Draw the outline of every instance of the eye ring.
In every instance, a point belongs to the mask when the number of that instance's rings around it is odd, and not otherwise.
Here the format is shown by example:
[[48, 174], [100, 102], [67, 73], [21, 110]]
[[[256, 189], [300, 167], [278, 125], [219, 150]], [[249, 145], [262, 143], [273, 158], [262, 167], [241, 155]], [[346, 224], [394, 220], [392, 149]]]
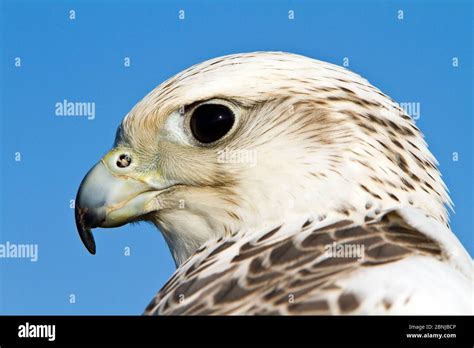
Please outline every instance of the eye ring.
[[219, 103], [206, 103], [200, 105], [193, 109], [189, 121], [189, 125], [192, 135], [199, 143], [206, 144], [210, 144], [223, 138], [234, 126], [236, 119], [235, 113], [233, 111], [229, 106]]

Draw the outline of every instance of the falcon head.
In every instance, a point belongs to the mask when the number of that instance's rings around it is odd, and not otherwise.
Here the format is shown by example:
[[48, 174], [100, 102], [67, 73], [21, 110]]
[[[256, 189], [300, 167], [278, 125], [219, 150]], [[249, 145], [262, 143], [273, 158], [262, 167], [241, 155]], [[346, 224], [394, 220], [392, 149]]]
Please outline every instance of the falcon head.
[[98, 227], [117, 227], [130, 222], [151, 221], [163, 234], [178, 266], [205, 242], [241, 232], [250, 233], [304, 216], [319, 220], [335, 215], [363, 221], [387, 209], [408, 206], [420, 208], [427, 214], [444, 223], [449, 222], [445, 206], [451, 204], [434, 159], [413, 122], [395, 103], [361, 77], [342, 68], [298, 55], [275, 52], [259, 52], [220, 57], [189, 68], [158, 86], [133, 108], [118, 127], [114, 147], [90, 170], [81, 183], [76, 200], [76, 224], [82, 240], [91, 254], [96, 252], [91, 229]]

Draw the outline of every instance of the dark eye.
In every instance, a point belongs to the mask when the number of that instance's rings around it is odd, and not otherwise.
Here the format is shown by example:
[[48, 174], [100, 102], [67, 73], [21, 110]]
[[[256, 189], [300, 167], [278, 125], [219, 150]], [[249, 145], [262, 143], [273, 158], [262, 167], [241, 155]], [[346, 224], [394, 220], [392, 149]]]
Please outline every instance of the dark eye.
[[211, 143], [223, 137], [233, 126], [235, 119], [233, 112], [226, 106], [218, 104], [204, 104], [199, 106], [194, 110], [190, 120], [190, 126], [192, 133], [197, 140], [202, 143]]

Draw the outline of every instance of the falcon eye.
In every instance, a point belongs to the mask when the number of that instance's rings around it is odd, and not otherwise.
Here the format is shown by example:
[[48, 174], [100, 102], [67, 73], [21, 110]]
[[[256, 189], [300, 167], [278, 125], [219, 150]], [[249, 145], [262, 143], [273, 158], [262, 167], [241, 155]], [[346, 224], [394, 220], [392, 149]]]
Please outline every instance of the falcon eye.
[[190, 120], [190, 128], [194, 137], [200, 142], [206, 144], [211, 143], [222, 138], [232, 127], [235, 121], [234, 113], [226, 106], [218, 104], [204, 104], [199, 106], [194, 110]]

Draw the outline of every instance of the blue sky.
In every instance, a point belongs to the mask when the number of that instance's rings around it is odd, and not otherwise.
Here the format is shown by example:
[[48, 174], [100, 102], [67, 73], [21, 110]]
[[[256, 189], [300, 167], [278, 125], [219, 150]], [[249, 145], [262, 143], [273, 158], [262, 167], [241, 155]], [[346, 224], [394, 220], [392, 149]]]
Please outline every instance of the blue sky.
[[[146, 224], [96, 231], [97, 256], [89, 255], [78, 238], [70, 204], [85, 173], [112, 145], [117, 125], [134, 104], [162, 81], [189, 66], [206, 59], [226, 54], [262, 50], [277, 50], [293, 52], [341, 65], [344, 57], [349, 57], [349, 69], [362, 75], [398, 102], [420, 102], [421, 116], [417, 122], [437, 159], [456, 207], [451, 221], [453, 229], [472, 256], [474, 252], [472, 231], [473, 223], [473, 137], [472, 4], [468, 1], [409, 1], [405, 2], [299, 1], [183, 1], [159, 2], [130, 1], [93, 3], [89, 1], [1, 1], [0, 144], [0, 243], [38, 244], [39, 251], [37, 263], [24, 259], [0, 259], [0, 314], [139, 314], [175, 269], [172, 258], [160, 233]], [[96, 103], [95, 118], [55, 116], [55, 104], [64, 100]], [[127, 68], [123, 65], [125, 56], [131, 58], [131, 66]], [[69, 20], [69, 10], [76, 10], [76, 20]], [[185, 10], [185, 20], [178, 20], [178, 10]], [[295, 20], [288, 20], [288, 10], [294, 10]], [[452, 67], [452, 57], [458, 57], [459, 67]], [[404, 20], [397, 19], [398, 10], [404, 10]], [[21, 58], [21, 67], [15, 67], [15, 57]], [[125, 247], [130, 247], [131, 256], [124, 256]], [[453, 152], [458, 152], [459, 160], [453, 162]], [[15, 161], [16, 152], [21, 152], [21, 161]], [[72, 293], [76, 303], [70, 303]]]

